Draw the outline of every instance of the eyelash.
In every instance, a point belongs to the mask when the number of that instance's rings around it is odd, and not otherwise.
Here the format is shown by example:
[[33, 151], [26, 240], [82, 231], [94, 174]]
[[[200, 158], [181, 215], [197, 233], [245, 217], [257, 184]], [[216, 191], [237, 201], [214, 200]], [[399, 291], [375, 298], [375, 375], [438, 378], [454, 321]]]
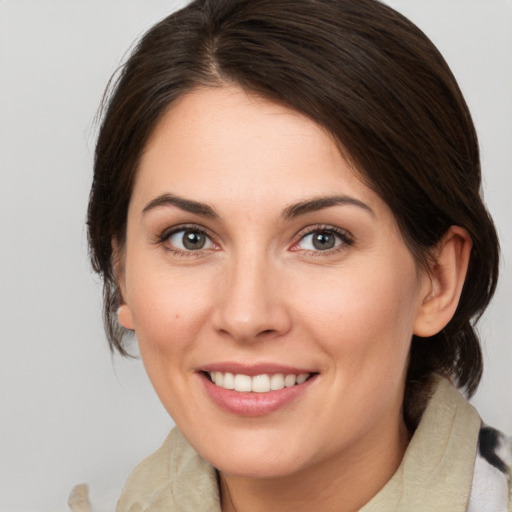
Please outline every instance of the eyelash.
[[[295, 252], [302, 252], [314, 257], [325, 256], [339, 252], [354, 244], [354, 240], [351, 234], [345, 230], [329, 225], [315, 225], [307, 228], [295, 236], [296, 240], [290, 249]], [[176, 248], [169, 243], [169, 239], [177, 233], [190, 231], [204, 236], [216, 247], [218, 247], [210, 233], [201, 226], [192, 224], [187, 224], [173, 227], [164, 231], [157, 239], [157, 243], [164, 245], [165, 249], [175, 255], [181, 257], [200, 257], [211, 248], [194, 250], [184, 250]], [[333, 248], [322, 250], [311, 250], [298, 248], [297, 245], [310, 235], [315, 233], [323, 233], [336, 236], [341, 242]]]
[[181, 232], [193, 232], [205, 236], [213, 245], [217, 247], [217, 244], [213, 241], [213, 237], [209, 233], [209, 232], [200, 226], [192, 224], [187, 224], [173, 227], [164, 231], [158, 238], [157, 243], [163, 245], [166, 250], [179, 257], [199, 257], [205, 254], [203, 252], [211, 249], [186, 250], [182, 250], [173, 246], [169, 243], [169, 239], [174, 235]]
[[[308, 256], [317, 257], [326, 256], [337, 253], [346, 249], [354, 244], [354, 238], [348, 231], [329, 225], [315, 225], [307, 228], [297, 235], [298, 239], [292, 246], [292, 250], [297, 252], [301, 251], [306, 252]], [[336, 236], [340, 241], [341, 243], [330, 249], [322, 250], [312, 250], [297, 248], [295, 247], [308, 236], [315, 233], [323, 233]]]

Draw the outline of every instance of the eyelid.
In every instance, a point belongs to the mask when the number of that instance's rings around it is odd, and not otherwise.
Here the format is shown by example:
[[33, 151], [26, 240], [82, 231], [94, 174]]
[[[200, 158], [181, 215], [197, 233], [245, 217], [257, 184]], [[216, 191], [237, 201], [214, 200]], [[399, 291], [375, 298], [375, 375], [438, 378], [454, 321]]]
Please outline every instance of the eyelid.
[[[323, 224], [310, 226], [303, 229], [294, 237], [294, 241], [291, 248], [292, 251], [300, 251], [318, 255], [326, 255], [343, 250], [348, 247], [353, 245], [354, 241], [354, 237], [349, 231], [332, 225]], [[323, 232], [331, 233], [338, 237], [341, 241], [341, 243], [331, 249], [321, 250], [316, 250], [302, 249], [298, 247], [298, 244], [308, 236], [314, 233], [318, 233]]]
[[[160, 244], [165, 245], [166, 250], [178, 255], [189, 256], [199, 256], [205, 252], [220, 249], [220, 247], [216, 240], [216, 236], [208, 229], [201, 225], [192, 223], [185, 223], [172, 226], [165, 229], [157, 237], [156, 244]], [[290, 251], [308, 253], [316, 256], [332, 254], [345, 249], [353, 245], [354, 241], [353, 235], [345, 229], [328, 224], [319, 224], [305, 227], [294, 236]], [[183, 250], [168, 243], [169, 238], [173, 235], [182, 231], [196, 231], [202, 234], [208, 238], [214, 247], [194, 250]], [[340, 239], [341, 243], [330, 249], [318, 250], [305, 249], [298, 247], [301, 241], [311, 234], [322, 232], [332, 233]]]
[[[203, 226], [191, 223], [186, 223], [184, 224], [180, 224], [169, 227], [163, 230], [157, 238], [156, 243], [164, 245], [166, 249], [176, 255], [191, 256], [199, 256], [205, 252], [218, 249], [219, 246], [215, 239], [214, 235], [207, 229]], [[194, 250], [183, 250], [168, 243], [170, 237], [182, 231], [184, 232], [189, 231], [194, 231], [202, 234], [208, 238], [214, 247], [212, 248], [205, 248]]]
[[158, 235], [158, 240], [164, 241], [168, 239], [172, 235], [178, 232], [190, 230], [191, 231], [197, 231], [206, 235], [211, 238], [210, 232], [204, 227], [200, 225], [192, 223], [182, 223], [184, 224], [179, 224], [167, 227]]

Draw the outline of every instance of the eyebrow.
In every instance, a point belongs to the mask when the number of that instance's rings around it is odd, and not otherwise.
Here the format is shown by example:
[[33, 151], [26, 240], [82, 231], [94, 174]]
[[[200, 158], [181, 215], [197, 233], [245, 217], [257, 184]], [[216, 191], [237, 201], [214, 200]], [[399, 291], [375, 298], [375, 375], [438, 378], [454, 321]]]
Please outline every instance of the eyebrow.
[[206, 217], [216, 219], [220, 217], [213, 208], [206, 204], [167, 193], [168, 194], [163, 194], [150, 201], [141, 212], [144, 214], [156, 208], [168, 206], [175, 206], [185, 211]]
[[374, 211], [365, 203], [353, 197], [342, 195], [338, 195], [334, 196], [325, 196], [303, 201], [292, 205], [286, 208], [280, 216], [285, 220], [293, 218], [312, 212], [339, 205], [349, 205], [358, 207], [368, 212], [372, 217], [376, 217]]
[[[281, 217], [285, 221], [312, 212], [339, 205], [349, 205], [358, 207], [366, 211], [375, 217], [373, 210], [365, 203], [349, 196], [342, 195], [328, 196], [318, 197], [290, 205], [282, 212]], [[207, 204], [184, 198], [171, 194], [167, 193], [159, 196], [149, 202], [142, 211], [143, 214], [160, 207], [171, 206], [175, 206], [185, 211], [217, 220], [219, 216], [215, 210]]]

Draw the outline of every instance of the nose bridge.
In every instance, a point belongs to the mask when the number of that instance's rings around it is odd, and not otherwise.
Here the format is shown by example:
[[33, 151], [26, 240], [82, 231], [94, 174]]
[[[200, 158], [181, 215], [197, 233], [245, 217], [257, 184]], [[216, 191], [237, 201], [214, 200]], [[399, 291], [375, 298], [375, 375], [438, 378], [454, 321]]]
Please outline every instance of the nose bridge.
[[264, 335], [277, 334], [282, 334], [290, 328], [290, 318], [279, 288], [279, 270], [271, 257], [262, 250], [255, 249], [243, 251], [234, 256], [219, 287], [220, 291], [216, 319], [216, 328], [238, 340], [248, 341]]

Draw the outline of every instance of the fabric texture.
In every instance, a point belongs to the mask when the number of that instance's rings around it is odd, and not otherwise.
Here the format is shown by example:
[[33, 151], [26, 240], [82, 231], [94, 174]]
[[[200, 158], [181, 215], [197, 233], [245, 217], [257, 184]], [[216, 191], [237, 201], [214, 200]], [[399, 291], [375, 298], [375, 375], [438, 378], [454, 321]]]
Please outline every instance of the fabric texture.
[[[360, 512], [449, 512], [512, 512], [510, 477], [510, 445], [503, 435], [482, 426], [478, 413], [446, 379], [438, 378], [435, 390], [425, 410], [400, 466], [392, 478]], [[118, 502], [117, 512], [221, 512], [216, 470], [196, 453], [175, 427], [159, 450], [142, 462], [132, 473]], [[491, 441], [484, 444], [483, 437]]]

